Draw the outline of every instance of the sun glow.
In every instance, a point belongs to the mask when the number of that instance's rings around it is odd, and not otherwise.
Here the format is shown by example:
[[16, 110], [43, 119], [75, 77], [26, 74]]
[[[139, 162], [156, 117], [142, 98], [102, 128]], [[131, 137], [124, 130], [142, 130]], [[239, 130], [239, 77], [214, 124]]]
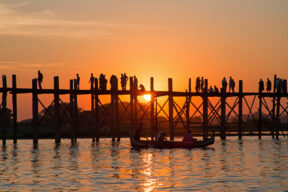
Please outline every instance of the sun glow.
[[144, 94], [144, 99], [147, 101], [151, 101], [151, 95], [150, 94], [146, 94], [145, 96]]

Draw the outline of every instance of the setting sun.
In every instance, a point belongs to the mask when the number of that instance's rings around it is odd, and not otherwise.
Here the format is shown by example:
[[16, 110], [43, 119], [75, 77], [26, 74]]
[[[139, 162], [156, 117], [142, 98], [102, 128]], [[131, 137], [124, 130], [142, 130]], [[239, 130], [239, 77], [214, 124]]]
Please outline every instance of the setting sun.
[[146, 94], [145, 96], [144, 94], [144, 99], [147, 101], [151, 101], [151, 95], [150, 94]]

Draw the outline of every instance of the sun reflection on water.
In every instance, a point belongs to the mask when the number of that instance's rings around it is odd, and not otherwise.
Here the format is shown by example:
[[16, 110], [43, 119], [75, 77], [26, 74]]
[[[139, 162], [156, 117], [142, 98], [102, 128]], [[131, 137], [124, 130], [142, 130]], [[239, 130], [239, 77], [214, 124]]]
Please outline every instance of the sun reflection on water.
[[145, 176], [145, 179], [143, 184], [145, 192], [155, 191], [157, 188], [157, 187], [162, 185], [161, 182], [160, 182], [157, 174], [154, 170], [153, 161], [153, 154], [151, 153], [145, 153], [143, 157], [143, 160], [145, 164], [145, 168], [143, 172]]
[[288, 157], [287, 144], [287, 140], [275, 141], [268, 138], [259, 141], [252, 138], [244, 138], [243, 143], [236, 140], [218, 141], [214, 144], [214, 148], [206, 149], [184, 150], [185, 149], [163, 150], [153, 149], [135, 150], [131, 149], [128, 139], [123, 139], [118, 144], [111, 143], [111, 139], [102, 139], [99, 144], [92, 145], [88, 139], [80, 139], [77, 145], [71, 147], [70, 140], [62, 140], [60, 146], [54, 146], [54, 140], [42, 140], [37, 149], [31, 149], [31, 140], [20, 140], [15, 148], [11, 143], [0, 150], [0, 191], [37, 191], [41, 190], [54, 191], [145, 191], [168, 191], [172, 190], [183, 191], [221, 191], [235, 188], [240, 191], [255, 191], [276, 190], [283, 191], [287, 189], [287, 174]]

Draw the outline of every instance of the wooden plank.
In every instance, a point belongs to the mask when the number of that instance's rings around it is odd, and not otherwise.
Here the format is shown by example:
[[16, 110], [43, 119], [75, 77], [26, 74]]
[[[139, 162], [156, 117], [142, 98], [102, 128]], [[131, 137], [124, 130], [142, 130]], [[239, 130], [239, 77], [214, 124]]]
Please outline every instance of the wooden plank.
[[169, 94], [168, 98], [169, 106], [169, 126], [170, 136], [170, 140], [174, 140], [174, 131], [173, 114], [173, 107], [174, 103], [173, 98], [173, 82], [172, 78], [169, 78], [168, 81], [168, 90]]
[[94, 136], [95, 127], [95, 95], [94, 86], [95, 78], [93, 82], [93, 80], [90, 81], [90, 88], [91, 94], [90, 92], [91, 102], [91, 126], [92, 132], [91, 136], [92, 138], [92, 142], [96, 141], [95, 140], [95, 134]]
[[32, 96], [33, 109], [32, 110], [33, 118], [32, 122], [33, 136], [33, 145], [37, 145], [38, 143], [38, 120], [39, 122], [38, 117], [38, 100], [37, 87], [37, 83], [38, 79], [33, 79], [32, 82], [32, 87], [33, 91]]
[[207, 96], [208, 92], [208, 81], [209, 80], [205, 79], [205, 85], [203, 95], [202, 97], [203, 101], [203, 140], [206, 141], [208, 136], [208, 94]]
[[17, 86], [16, 75], [12, 75], [12, 87], [13, 91], [12, 96], [13, 114], [13, 143], [16, 144], [17, 142], [17, 134], [18, 130], [17, 117], [17, 93], [16, 95], [15, 91], [17, 88]]
[[112, 91], [111, 95], [111, 99], [112, 115], [112, 134], [111, 132], [112, 136], [112, 141], [115, 141], [115, 137], [116, 125], [116, 116], [115, 101], [115, 93], [116, 95], [115, 88], [115, 79], [112, 79], [111, 84], [111, 91]]
[[7, 82], [6, 75], [3, 75], [2, 78], [3, 87], [2, 100], [2, 112], [4, 115], [3, 119], [4, 123], [2, 126], [2, 144], [5, 145], [6, 145], [6, 137], [7, 121], [7, 117], [8, 119], [7, 114]]
[[258, 95], [259, 101], [258, 116], [258, 138], [261, 139], [262, 129], [262, 95], [259, 91], [259, 97]]
[[131, 128], [129, 129], [134, 130], [135, 130], [136, 126], [135, 128], [134, 119], [134, 98], [133, 94], [134, 94], [133, 77], [130, 77], [130, 124]]
[[154, 140], [155, 132], [155, 128], [154, 124], [155, 125], [154, 108], [155, 97], [153, 93], [154, 89], [154, 79], [152, 76], [150, 79], [150, 89], [151, 93], [150, 108], [150, 118], [151, 134], [151, 140]]
[[[276, 130], [275, 128], [276, 139], [279, 139], [279, 135], [280, 123], [280, 105], [281, 99], [280, 95], [277, 96], [276, 107]], [[277, 93], [280, 93], [281, 90], [279, 89], [278, 88]]]
[[276, 81], [277, 77], [275, 73], [274, 77], [273, 88], [273, 92], [272, 107], [272, 138], [274, 138], [276, 123], [276, 93], [277, 95], [276, 90]]
[[220, 138], [223, 140], [227, 139], [226, 138], [226, 93], [225, 89], [221, 88], [221, 121], [220, 134]]
[[77, 82], [75, 78], [74, 81], [74, 106], [73, 104], [74, 108], [74, 112], [75, 124], [73, 132], [74, 130], [74, 141], [76, 144], [78, 135], [79, 129], [79, 120], [78, 107], [78, 103], [77, 92], [76, 92], [78, 88], [77, 87]]
[[187, 96], [186, 97], [186, 128], [189, 129], [190, 125], [190, 109], [191, 95], [190, 97], [191, 91], [191, 78], [189, 78], [189, 83], [188, 87], [189, 93], [188, 91], [189, 95]]
[[98, 78], [95, 78], [95, 130], [93, 131], [94, 135], [94, 137], [98, 143], [99, 140], [100, 123], [99, 120], [99, 102], [98, 91], [99, 89]]
[[69, 107], [70, 111], [69, 109], [70, 113], [70, 135], [71, 143], [74, 143], [74, 137], [75, 139], [74, 133], [75, 125], [74, 110], [74, 93], [73, 95], [74, 80], [72, 80], [74, 79], [70, 80], [70, 105]]
[[116, 129], [117, 141], [120, 141], [121, 136], [120, 133], [120, 125], [119, 110], [119, 105], [118, 90], [119, 87], [118, 84], [119, 86], [118, 82], [118, 78], [116, 78], [115, 86], [116, 90], [114, 91], [116, 91], [115, 98], [115, 111], [116, 115], [115, 113], [116, 117]]
[[239, 80], [239, 93], [238, 97], [239, 101], [238, 106], [238, 116], [239, 114], [238, 119], [238, 138], [241, 139], [242, 139], [243, 129], [243, 118], [242, 114], [243, 110], [243, 94], [242, 96], [243, 88], [243, 81], [241, 80]]
[[55, 126], [55, 143], [57, 144], [61, 143], [60, 121], [60, 117], [59, 104], [60, 103], [59, 98], [59, 78], [60, 77], [56, 76], [54, 78], [54, 110]]

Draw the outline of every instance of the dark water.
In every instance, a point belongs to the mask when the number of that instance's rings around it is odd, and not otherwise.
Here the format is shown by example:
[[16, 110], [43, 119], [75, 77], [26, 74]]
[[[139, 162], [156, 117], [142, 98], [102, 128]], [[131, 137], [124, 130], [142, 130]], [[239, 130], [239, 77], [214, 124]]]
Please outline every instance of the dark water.
[[182, 149], [167, 150], [147, 149], [138, 151], [131, 149], [128, 139], [122, 139], [120, 143], [112, 144], [111, 139], [102, 139], [99, 144], [92, 145], [91, 139], [80, 139], [76, 146], [71, 146], [69, 140], [62, 140], [60, 147], [55, 147], [54, 140], [40, 140], [38, 149], [32, 149], [31, 140], [20, 140], [16, 147], [9, 140], [6, 147], [2, 147], [0, 154], [0, 191], [7, 191], [121, 191], [239, 191], [283, 191], [288, 190], [288, 143], [286, 137], [278, 141], [265, 136], [261, 141], [254, 137], [239, 141], [235, 138], [230, 138], [225, 142], [218, 140], [211, 148], [190, 150]]

